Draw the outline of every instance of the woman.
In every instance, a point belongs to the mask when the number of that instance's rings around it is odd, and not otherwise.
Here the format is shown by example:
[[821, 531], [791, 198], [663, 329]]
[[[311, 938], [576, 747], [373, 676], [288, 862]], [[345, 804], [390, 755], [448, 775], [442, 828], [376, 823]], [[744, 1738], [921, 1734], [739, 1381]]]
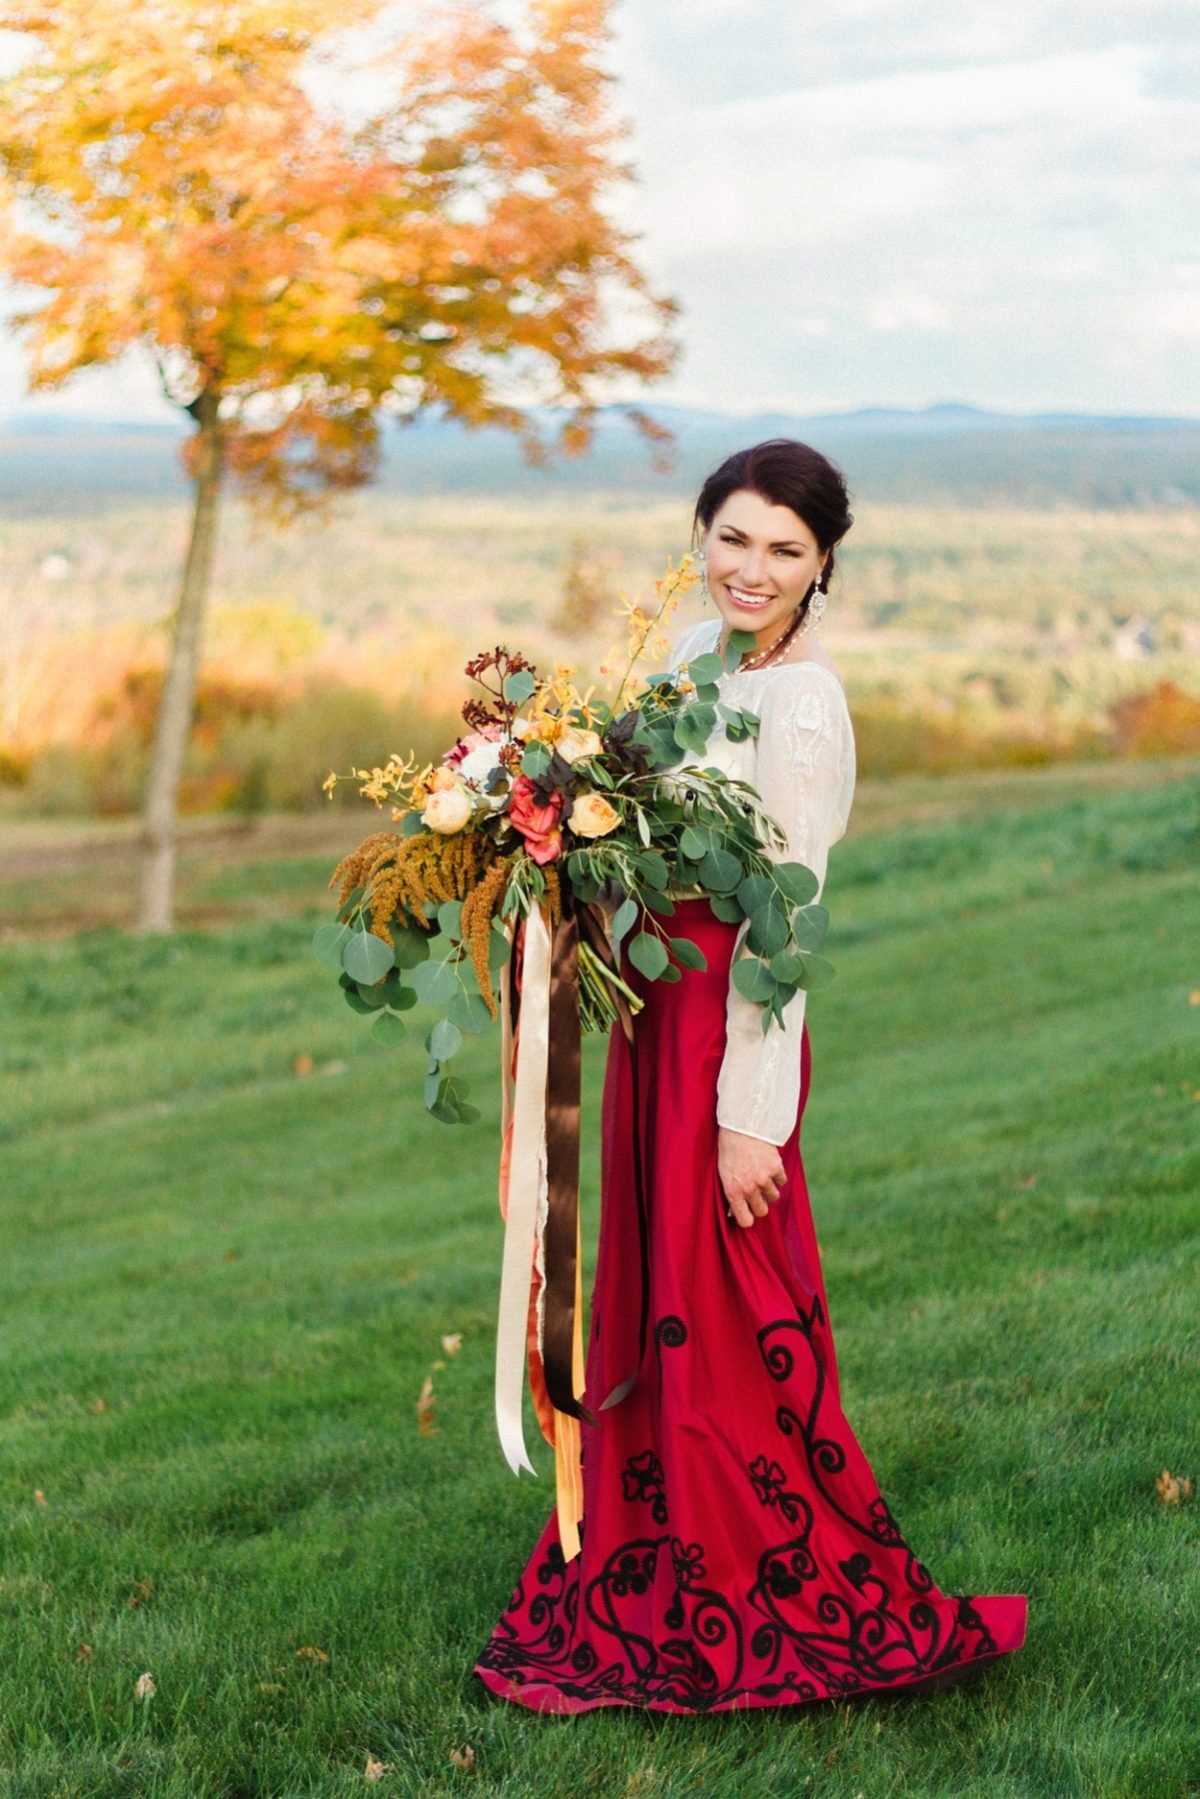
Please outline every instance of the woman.
[[[649, 1210], [647, 1349], [632, 1390], [584, 1430], [582, 1551], [567, 1561], [553, 1514], [475, 1669], [491, 1691], [539, 1711], [569, 1712], [620, 1704], [691, 1713], [950, 1684], [983, 1661], [1016, 1651], [1025, 1640], [1025, 1596], [943, 1595], [902, 1536], [840, 1407], [836, 1361], [799, 1141], [812, 1060], [801, 992], [764, 1036], [760, 1006], [741, 997], [728, 976], [743, 926], [717, 920], [705, 898], [676, 892], [672, 932], [692, 937], [708, 961], [673, 984], [645, 980], [624, 959], [622, 974], [643, 997], [633, 1051], [617, 1026], [609, 1045], [602, 1116], [600, 1240], [586, 1375], [587, 1394], [610, 1394], [638, 1337], [640, 1247], [634, 1160], [639, 1151]], [[719, 722], [703, 754], [685, 759], [749, 779], [789, 837], [786, 859], [804, 862], [823, 884], [829, 847], [845, 833], [855, 780], [854, 737], [837, 669], [814, 639], [838, 544], [852, 522], [842, 475], [815, 449], [777, 439], [732, 456], [705, 481], [695, 513], [715, 616], [682, 633], [671, 666], [725, 646], [731, 629], [752, 631], [757, 646], [720, 682], [724, 699], [759, 715], [758, 737], [730, 743]]]

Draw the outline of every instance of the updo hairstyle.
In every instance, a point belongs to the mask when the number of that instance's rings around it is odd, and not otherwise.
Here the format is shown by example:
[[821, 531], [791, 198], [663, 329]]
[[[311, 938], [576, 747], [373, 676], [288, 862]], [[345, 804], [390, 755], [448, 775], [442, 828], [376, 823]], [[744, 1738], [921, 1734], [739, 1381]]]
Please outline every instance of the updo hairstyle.
[[825, 587], [834, 569], [834, 549], [854, 523], [845, 481], [841, 471], [819, 451], [797, 440], [776, 437], [729, 456], [704, 482], [696, 505], [693, 524], [694, 540], [710, 527], [718, 511], [734, 491], [754, 491], [770, 504], [788, 507], [808, 525], [822, 553], [828, 552]]

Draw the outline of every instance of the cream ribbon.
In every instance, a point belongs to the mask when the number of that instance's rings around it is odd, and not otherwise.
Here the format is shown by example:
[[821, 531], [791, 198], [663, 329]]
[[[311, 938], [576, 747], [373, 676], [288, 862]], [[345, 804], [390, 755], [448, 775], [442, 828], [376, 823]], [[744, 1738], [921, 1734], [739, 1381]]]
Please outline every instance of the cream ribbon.
[[[495, 1386], [496, 1422], [502, 1450], [512, 1471], [536, 1473], [528, 1455], [523, 1434], [522, 1402], [526, 1378], [529, 1298], [535, 1251], [543, 1230], [548, 1204], [546, 1105], [549, 1045], [549, 1008], [552, 941], [542, 908], [535, 900], [526, 916], [521, 978], [519, 1026], [507, 1202], [498, 1323]], [[511, 1024], [504, 981], [503, 1049], [507, 1071]], [[509, 1098], [505, 1073], [504, 1112], [507, 1120]]]

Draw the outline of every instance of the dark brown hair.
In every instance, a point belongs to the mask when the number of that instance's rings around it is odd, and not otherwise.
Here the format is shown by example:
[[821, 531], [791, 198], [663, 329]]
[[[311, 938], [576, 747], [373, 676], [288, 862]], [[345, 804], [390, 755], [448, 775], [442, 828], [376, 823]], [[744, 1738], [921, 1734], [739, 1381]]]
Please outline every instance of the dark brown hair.
[[845, 480], [840, 470], [820, 452], [797, 440], [776, 437], [729, 456], [704, 482], [696, 505], [693, 524], [694, 536], [709, 528], [722, 505], [735, 491], [753, 491], [772, 504], [788, 507], [808, 525], [823, 553], [828, 551], [825, 586], [834, 569], [834, 549], [853, 524]]

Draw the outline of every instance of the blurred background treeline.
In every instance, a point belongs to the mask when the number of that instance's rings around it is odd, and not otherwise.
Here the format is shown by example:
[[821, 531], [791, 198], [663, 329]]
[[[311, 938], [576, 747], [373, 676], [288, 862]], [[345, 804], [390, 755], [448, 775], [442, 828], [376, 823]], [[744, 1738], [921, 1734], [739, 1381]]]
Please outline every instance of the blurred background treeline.
[[[1200, 752], [1200, 423], [1151, 419], [1009, 418], [957, 406], [810, 419], [738, 418], [668, 407], [658, 413], [674, 434], [673, 469], [657, 473], [617, 407], [606, 410], [590, 456], [531, 469], [506, 435], [432, 420], [389, 432], [380, 480], [342, 501], [330, 520], [278, 529], [232, 503], [222, 524], [181, 811], [249, 815], [323, 808], [322, 777], [408, 749], [432, 758], [454, 737], [467, 688], [461, 665], [481, 647], [507, 640], [545, 667], [567, 659], [587, 685], [619, 633], [618, 596], [640, 592], [689, 546], [689, 505], [702, 474], [732, 447], [771, 434], [801, 435], [841, 461], [855, 498], [856, 523], [844, 547], [824, 637], [847, 678], [863, 775], [946, 771]], [[163, 683], [174, 586], [190, 519], [177, 430], [16, 415], [0, 434], [0, 816], [117, 818], [137, 812]], [[677, 626], [701, 614], [692, 599]]]

